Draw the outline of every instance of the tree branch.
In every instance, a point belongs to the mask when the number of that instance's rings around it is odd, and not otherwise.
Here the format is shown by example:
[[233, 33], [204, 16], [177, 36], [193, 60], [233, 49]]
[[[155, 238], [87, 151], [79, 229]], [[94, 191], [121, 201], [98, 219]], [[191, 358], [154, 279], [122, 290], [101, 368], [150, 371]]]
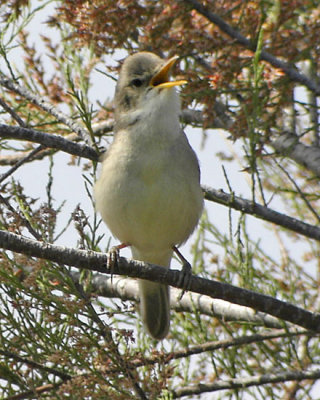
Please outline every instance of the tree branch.
[[[232, 347], [236, 347], [250, 344], [254, 344], [268, 340], [277, 339], [288, 337], [295, 337], [305, 335], [308, 337], [313, 336], [307, 331], [296, 331], [278, 330], [272, 333], [268, 332], [242, 336], [230, 339], [213, 341], [189, 346], [185, 349], [175, 351], [171, 351], [165, 354], [161, 352], [160, 356], [156, 353], [142, 359], [139, 356], [136, 360], [131, 360], [128, 366], [130, 369], [148, 365], [163, 364], [167, 364], [174, 360], [185, 358], [204, 353], [210, 351], [210, 352], [222, 349], [226, 349]], [[118, 372], [118, 370], [112, 367], [107, 371], [113, 373]]]
[[54, 375], [62, 379], [62, 380], [66, 380], [71, 379], [72, 376], [56, 369], [51, 367], [45, 366], [33, 360], [26, 357], [22, 357], [12, 352], [0, 349], [0, 354], [8, 359], [12, 359], [20, 363], [26, 364], [30, 367], [46, 372], [46, 373]]
[[[23, 151], [18, 151], [13, 154], [0, 155], [0, 165], [3, 166], [11, 166], [19, 162], [30, 154], [35, 149], [31, 149], [27, 150]], [[28, 159], [28, 162], [31, 162], [35, 160], [41, 160], [46, 157], [46, 156], [51, 155], [57, 150], [49, 148], [48, 148], [44, 146], [44, 150], [41, 150], [37, 155], [33, 155], [32, 159]], [[79, 137], [74, 133], [72, 133], [62, 137], [65, 139], [73, 142], [79, 140]], [[0, 132], [0, 136], [1, 138], [1, 134]], [[28, 128], [31, 129], [33, 128]]]
[[308, 146], [300, 142], [298, 136], [290, 133], [283, 133], [279, 138], [272, 142], [271, 141], [271, 146], [278, 152], [284, 155], [289, 157], [295, 161], [299, 164], [305, 167], [315, 173], [320, 178], [320, 148], [317, 146]]
[[[213, 299], [207, 296], [189, 292], [185, 293], [181, 300], [181, 290], [175, 288], [171, 288], [170, 293], [170, 308], [178, 312], [187, 312], [194, 313], [194, 306], [200, 314], [220, 318], [226, 321], [250, 322], [252, 324], [278, 329], [283, 328], [278, 319], [256, 311], [251, 308], [235, 305], [223, 300]], [[125, 301], [126, 300], [140, 302], [138, 282], [130, 278], [118, 277], [115, 276], [106, 278], [104, 274], [97, 273], [92, 276], [91, 283], [92, 293], [99, 296], [111, 298], [120, 298]], [[74, 281], [79, 282], [81, 272], [78, 271], [72, 271], [71, 275]]]
[[278, 212], [270, 208], [234, 195], [225, 193], [221, 190], [217, 190], [203, 186], [203, 190], [205, 194], [205, 199], [224, 205], [266, 221], [271, 222], [297, 233], [301, 234], [307, 237], [320, 241], [320, 228], [316, 226], [311, 225], [299, 220]]
[[47, 384], [39, 386], [27, 391], [19, 393], [19, 394], [7, 397], [2, 400], [24, 400], [28, 398], [34, 398], [36, 392], [36, 395], [40, 395], [43, 393], [50, 391], [56, 390], [66, 381], [61, 381], [61, 382], [54, 384]]
[[[307, 146], [299, 142], [297, 136], [289, 133], [284, 133], [277, 139], [270, 143], [273, 148], [280, 153], [292, 159], [309, 170], [320, 176], [320, 149], [316, 146]], [[80, 156], [85, 157], [82, 153], [81, 149], [72, 148], [72, 151], [68, 151], [68, 147], [61, 149], [61, 142], [55, 147], [50, 145], [46, 138], [41, 136], [42, 132], [33, 130], [36, 134], [23, 134], [20, 131], [20, 136], [13, 131], [16, 127], [4, 125], [0, 125], [0, 129], [5, 127], [11, 130], [11, 134], [6, 137], [13, 139], [27, 140], [39, 143], [45, 142], [48, 147], [52, 147]], [[182, 111], [180, 116], [183, 123], [198, 126], [203, 126], [203, 115], [200, 110], [186, 109]], [[227, 115], [226, 111], [221, 104], [218, 108], [219, 118], [215, 119], [215, 124], [210, 126], [211, 129], [228, 129], [232, 121], [231, 117]], [[99, 135], [113, 131], [113, 121], [109, 120], [104, 122], [95, 124], [93, 127], [94, 133]], [[0, 165], [11, 165], [23, 158], [25, 154], [17, 156], [0, 156]], [[97, 160], [98, 155], [94, 154], [95, 150], [91, 148], [89, 157], [86, 157], [92, 160]], [[48, 153], [42, 151], [39, 157], [40, 159]], [[42, 134], [60, 138], [62, 136], [55, 136], [44, 133]], [[31, 160], [35, 159], [32, 156]], [[0, 137], [2, 135], [0, 130]]]
[[[272, 297], [236, 287], [229, 284], [223, 283], [194, 276], [190, 277], [190, 291], [197, 293], [224, 300], [240, 305], [254, 308], [255, 310], [263, 312], [313, 331], [320, 332], [320, 314], [311, 312], [298, 307], [292, 304], [276, 299]], [[107, 267], [108, 259], [107, 254], [90, 251], [78, 250], [27, 239], [18, 235], [0, 230], [0, 246], [5, 249], [24, 254], [30, 256], [42, 258], [55, 262], [83, 269], [104, 273], [108, 273]], [[133, 260], [128, 260], [120, 256], [118, 262], [114, 269], [113, 273], [162, 283], [182, 289], [182, 281], [181, 276], [182, 272], [165, 268], [158, 266]]]
[[320, 378], [320, 370], [310, 371], [293, 371], [280, 372], [277, 374], [274, 373], [241, 378], [218, 380], [210, 384], [206, 384], [200, 383], [193, 386], [189, 386], [173, 391], [173, 398], [178, 398], [189, 395], [195, 395], [208, 392], [211, 392], [229, 389], [235, 389], [239, 388], [242, 389], [246, 387], [257, 386], [273, 383], [292, 381], [300, 381], [308, 379], [316, 380]]
[[[282, 132], [276, 140], [271, 141], [270, 145], [279, 153], [290, 158], [300, 165], [311, 171], [320, 178], [320, 150], [319, 146], [308, 146], [300, 142], [298, 136], [287, 132]], [[182, 111], [181, 118], [184, 123], [202, 127], [204, 119], [202, 112], [198, 110], [187, 109]], [[221, 108], [219, 122], [218, 126], [210, 126], [211, 129], [220, 128], [227, 130], [232, 122], [232, 119], [226, 113], [226, 111]]]
[[61, 150], [70, 154], [75, 155], [89, 159], [97, 162], [98, 157], [97, 152], [91, 147], [87, 145], [78, 144], [66, 139], [61, 136], [46, 133], [29, 128], [25, 128], [17, 126], [11, 126], [0, 124], [0, 137], [13, 139], [20, 140], [25, 140], [38, 143], [48, 147], [56, 149]]
[[52, 104], [48, 102], [38, 94], [33, 93], [12, 80], [6, 77], [1, 73], [0, 76], [0, 85], [20, 95], [28, 100], [40, 108], [47, 112], [53, 116], [59, 121], [69, 127], [72, 131], [77, 133], [87, 144], [91, 143], [91, 139], [89, 134], [84, 128], [62, 112], [56, 109]]
[[[230, 37], [235, 40], [240, 44], [254, 52], [256, 51], [256, 44], [251, 41], [245, 37], [237, 30], [232, 27], [228, 24], [220, 17], [212, 12], [201, 4], [196, 0], [179, 0], [180, 2], [190, 4], [192, 8], [198, 12], [211, 22], [218, 26], [220, 29]], [[266, 51], [262, 50], [259, 58], [268, 62], [275, 67], [280, 69], [284, 71], [289, 78], [293, 81], [297, 82], [305, 86], [318, 95], [320, 95], [320, 87], [316, 83], [316, 82], [310, 79], [305, 75], [297, 71], [295, 67], [283, 61]]]
[[[284, 331], [282, 330], [270, 333], [269, 332], [238, 337], [230, 339], [204, 343], [190, 347], [186, 349], [170, 352], [167, 355], [154, 353], [154, 354], [146, 358], [139, 357], [130, 361], [127, 366], [130, 370], [149, 365], [154, 365], [158, 363], [167, 364], [174, 360], [189, 357], [209, 351], [216, 351], [216, 350], [256, 343], [268, 340], [277, 339], [285, 337], [293, 337], [303, 335], [309, 335], [311, 332], [303, 331]], [[18, 361], [60, 377], [63, 381], [54, 386], [52, 385], [47, 385], [35, 390], [38, 393], [58, 388], [61, 385], [67, 380], [73, 379], [71, 375], [65, 373], [49, 367], [45, 367], [40, 364], [28, 359], [18, 356], [12, 352], [0, 351], [1, 354], [8, 358], [12, 358]], [[8, 397], [7, 399], [23, 399], [28, 397], [34, 393], [32, 390], [27, 392], [24, 392], [12, 397]], [[105, 372], [110, 373], [122, 372], [121, 370], [113, 368], [107, 368]]]

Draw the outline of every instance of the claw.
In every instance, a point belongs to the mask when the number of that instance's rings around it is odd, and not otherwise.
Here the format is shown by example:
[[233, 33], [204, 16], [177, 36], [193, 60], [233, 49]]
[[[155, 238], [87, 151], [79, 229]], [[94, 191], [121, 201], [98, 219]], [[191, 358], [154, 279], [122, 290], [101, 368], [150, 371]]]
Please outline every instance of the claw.
[[120, 254], [120, 250], [130, 245], [126, 243], [121, 243], [120, 245], [114, 246], [108, 251], [107, 256], [107, 260], [106, 267], [111, 276], [111, 284], [113, 280], [113, 276], [115, 268], [118, 264], [118, 262]]
[[182, 270], [179, 279], [177, 283], [182, 289], [181, 295], [179, 297], [179, 301], [181, 300], [186, 291], [190, 290], [192, 274], [192, 268], [190, 264], [181, 253], [177, 248], [176, 246], [173, 246], [173, 251], [175, 252], [182, 263]]
[[185, 262], [182, 267], [182, 270], [179, 279], [178, 284], [182, 287], [182, 291], [180, 296], [179, 297], [179, 301], [181, 301], [181, 300], [184, 295], [186, 291], [190, 290], [191, 284], [192, 272], [192, 268], [189, 262]]

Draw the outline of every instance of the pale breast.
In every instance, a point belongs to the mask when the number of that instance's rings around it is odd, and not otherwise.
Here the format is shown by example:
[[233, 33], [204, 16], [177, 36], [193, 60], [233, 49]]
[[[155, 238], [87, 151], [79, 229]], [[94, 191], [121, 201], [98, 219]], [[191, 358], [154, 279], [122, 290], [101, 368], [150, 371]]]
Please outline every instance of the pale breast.
[[121, 145], [121, 152], [117, 150], [117, 146], [113, 146], [108, 156], [104, 162], [101, 176], [95, 186], [95, 195], [97, 209], [113, 234], [122, 242], [127, 242], [138, 248], [163, 248], [184, 242], [190, 235], [197, 223], [202, 209], [203, 197], [199, 183], [199, 174], [197, 160], [187, 141], [182, 140], [183, 155], [177, 156], [177, 149], [174, 143], [165, 150], [158, 148], [150, 152], [145, 152], [137, 158], [134, 151], [124, 151]]

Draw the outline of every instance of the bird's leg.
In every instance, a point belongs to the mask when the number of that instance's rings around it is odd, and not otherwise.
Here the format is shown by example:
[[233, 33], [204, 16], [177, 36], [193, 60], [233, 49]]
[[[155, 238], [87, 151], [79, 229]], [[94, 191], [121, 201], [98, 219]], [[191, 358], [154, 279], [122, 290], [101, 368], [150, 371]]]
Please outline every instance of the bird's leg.
[[190, 289], [192, 273], [192, 268], [190, 264], [178, 249], [176, 246], [171, 247], [175, 253], [178, 257], [182, 263], [182, 269], [180, 277], [178, 283], [178, 285], [182, 287], [182, 292], [179, 298], [179, 300], [181, 300], [185, 292]]
[[112, 281], [113, 275], [115, 266], [117, 266], [119, 255], [120, 250], [129, 246], [131, 245], [128, 243], [121, 243], [121, 244], [111, 247], [107, 254], [107, 261], [106, 266], [108, 270], [109, 273], [110, 271], [111, 279], [111, 283]]

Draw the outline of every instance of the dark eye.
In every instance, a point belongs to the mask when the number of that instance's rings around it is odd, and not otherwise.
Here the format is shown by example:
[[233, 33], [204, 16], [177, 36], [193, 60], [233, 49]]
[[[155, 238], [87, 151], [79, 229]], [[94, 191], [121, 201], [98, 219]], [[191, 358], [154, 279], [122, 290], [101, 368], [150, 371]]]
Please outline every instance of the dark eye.
[[136, 78], [131, 81], [131, 85], [135, 86], [136, 87], [141, 87], [143, 83], [143, 81], [141, 79], [137, 78]]

